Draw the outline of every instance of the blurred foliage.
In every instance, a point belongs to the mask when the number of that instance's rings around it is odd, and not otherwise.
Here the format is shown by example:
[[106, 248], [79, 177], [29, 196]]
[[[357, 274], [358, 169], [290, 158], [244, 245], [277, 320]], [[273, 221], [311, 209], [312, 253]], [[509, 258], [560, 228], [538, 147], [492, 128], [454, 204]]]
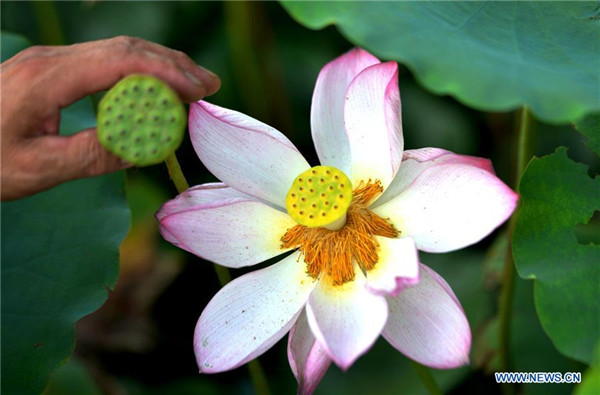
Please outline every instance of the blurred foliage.
[[600, 78], [597, 72], [600, 67], [600, 25], [596, 21], [600, 15], [599, 3], [592, 1], [570, 2], [566, 1], [540, 2], [492, 2], [486, 1], [452, 2], [311, 2], [282, 1], [287, 10], [301, 23], [310, 28], [319, 29], [332, 24], [337, 25], [344, 36], [357, 45], [368, 49], [383, 58], [394, 59], [406, 64], [427, 88], [437, 93], [450, 94], [472, 107], [490, 111], [504, 111], [526, 105], [540, 118], [548, 121], [563, 122], [580, 118], [589, 112], [599, 110]]
[[535, 298], [537, 311], [542, 325], [558, 349], [567, 356], [590, 364], [594, 346], [598, 341], [600, 330], [600, 290], [599, 286], [600, 272], [600, 246], [592, 244], [581, 245], [575, 236], [573, 228], [578, 224], [587, 223], [595, 211], [600, 210], [600, 178], [590, 179], [585, 166], [569, 160], [563, 147], [554, 154], [532, 160], [526, 170], [520, 185], [521, 205], [514, 236], [513, 249], [517, 270], [522, 278], [535, 280]]
[[[37, 44], [55, 43], [61, 35], [68, 44], [125, 34], [140, 37], [186, 52], [198, 63], [216, 72], [222, 79], [222, 89], [207, 101], [240, 111], [282, 130], [313, 165], [318, 162], [310, 137], [309, 115], [313, 87], [322, 66], [351, 47], [348, 30], [342, 28], [342, 35], [333, 27], [311, 32], [298, 24], [276, 2], [112, 2], [108, 1], [60, 2], [44, 4], [47, 16], [55, 15], [60, 31], [52, 28], [52, 17], [44, 18], [39, 3], [2, 1], [0, 5], [2, 29], [23, 34]], [[215, 375], [199, 375], [191, 346], [194, 327], [203, 308], [220, 287], [211, 264], [175, 248], [160, 238], [153, 215], [161, 203], [177, 194], [163, 165], [146, 168], [128, 170], [126, 180], [127, 198], [134, 218], [131, 230], [121, 247], [121, 267], [117, 286], [101, 309], [77, 323], [77, 344], [74, 361], [55, 373], [47, 393], [69, 393], [67, 388], [81, 388], [75, 393], [94, 393], [86, 387], [68, 387], [93, 380], [100, 392], [121, 394], [254, 393], [246, 368]], [[479, 82], [468, 70], [444, 66], [431, 80], [421, 75], [409, 61], [410, 70], [401, 64], [399, 75], [406, 149], [434, 146], [460, 153], [492, 158], [497, 174], [511, 186], [514, 177], [516, 116], [512, 113], [487, 113], [468, 108], [448, 96], [437, 96], [425, 90], [420, 83], [438, 93], [450, 93], [469, 102], [459, 91], [432, 86], [455, 75], [461, 82], [453, 85], [457, 90]], [[505, 244], [488, 253], [486, 267], [482, 266], [484, 252], [492, 244], [492, 236], [472, 248], [450, 254], [435, 255], [421, 254], [421, 260], [435, 269], [448, 281], [463, 305], [472, 328], [474, 341], [470, 368], [432, 372], [445, 392], [454, 394], [473, 393], [500, 394], [500, 389], [491, 376], [497, 354], [495, 327], [497, 294], [500, 284], [498, 270], [504, 260]], [[323, 394], [402, 393], [427, 393], [409, 361], [382, 339], [345, 374], [333, 365], [316, 391]], [[582, 371], [582, 366], [557, 353], [539, 325], [533, 304], [531, 283], [517, 278], [511, 345], [515, 371]], [[600, 159], [584, 145], [586, 138], [569, 125], [540, 125], [535, 154], [551, 154], [559, 144], [569, 147], [570, 157], [589, 166], [589, 175], [598, 172]], [[260, 358], [274, 394], [295, 393], [296, 383], [287, 362], [285, 338]], [[191, 185], [215, 180], [200, 163], [187, 136], [177, 155]], [[565, 115], [579, 113], [585, 104], [571, 100], [568, 85], [562, 98], [549, 100], [543, 107], [570, 104], [547, 118], [573, 120]], [[573, 387], [567, 385], [519, 386], [519, 393], [570, 393]], [[453, 62], [453, 52], [443, 57], [430, 46], [421, 44], [438, 61]], [[480, 106], [501, 111], [522, 103], [504, 100], [504, 104]], [[532, 91], [539, 76], [535, 76], [516, 92]], [[500, 80], [494, 80], [494, 87], [509, 90]], [[504, 70], [495, 64], [487, 72], [496, 70], [500, 76]], [[387, 59], [392, 55], [382, 50], [376, 53]], [[370, 7], [381, 7], [383, 3], [370, 3]], [[3, 227], [7, 220], [3, 203]], [[3, 278], [6, 269], [3, 247]], [[237, 270], [236, 277], [248, 270]]]

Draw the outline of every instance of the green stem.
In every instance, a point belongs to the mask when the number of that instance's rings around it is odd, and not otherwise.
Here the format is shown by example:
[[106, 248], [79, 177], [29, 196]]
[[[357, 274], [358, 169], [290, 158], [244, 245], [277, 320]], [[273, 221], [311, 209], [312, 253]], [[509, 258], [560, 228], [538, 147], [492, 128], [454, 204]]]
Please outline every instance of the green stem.
[[173, 182], [179, 194], [180, 194], [189, 189], [189, 185], [183, 173], [176, 156], [175, 152], [171, 153], [165, 161], [168, 171], [170, 178]]
[[[182, 171], [176, 156], [173, 152], [165, 161], [169, 175], [179, 193], [182, 193], [188, 189], [189, 189], [189, 185]], [[267, 380], [259, 361], [256, 359], [248, 363], [249, 372], [257, 395], [269, 395], [270, 392]], [[232, 280], [229, 271], [226, 267], [214, 264], [214, 268], [222, 287]]]
[[431, 395], [442, 395], [442, 391], [436, 382], [428, 368], [416, 362], [412, 361], [412, 366]]
[[[516, 274], [514, 263], [512, 256], [512, 238], [516, 223], [517, 215], [513, 215], [509, 223], [508, 230], [508, 234], [509, 242], [507, 248], [502, 279], [502, 288], [500, 293], [499, 306], [499, 349], [500, 371], [510, 371], [511, 367], [510, 340], [510, 324], [514, 302], [514, 293]], [[528, 109], [524, 107], [521, 112], [520, 127], [519, 126], [514, 189], [518, 190], [520, 181], [524, 171], [531, 157], [533, 156], [536, 125], [535, 121]], [[510, 394], [514, 393], [515, 389], [513, 385], [504, 385], [502, 391], [506, 394]]]

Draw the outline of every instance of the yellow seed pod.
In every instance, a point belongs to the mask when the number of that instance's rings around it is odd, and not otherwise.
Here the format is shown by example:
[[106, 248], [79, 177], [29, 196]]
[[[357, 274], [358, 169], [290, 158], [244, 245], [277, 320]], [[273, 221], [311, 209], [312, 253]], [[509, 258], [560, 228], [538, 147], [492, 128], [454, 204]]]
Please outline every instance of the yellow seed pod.
[[288, 213], [298, 224], [310, 227], [321, 227], [331, 224], [344, 217], [352, 201], [352, 187], [350, 179], [339, 169], [329, 166], [316, 166], [300, 174], [294, 181], [286, 197], [286, 206]]

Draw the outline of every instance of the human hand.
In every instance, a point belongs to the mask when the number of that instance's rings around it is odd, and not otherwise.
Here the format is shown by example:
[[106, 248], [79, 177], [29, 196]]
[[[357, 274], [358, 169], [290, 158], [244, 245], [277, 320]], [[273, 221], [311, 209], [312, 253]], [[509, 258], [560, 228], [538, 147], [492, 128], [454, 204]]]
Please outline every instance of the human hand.
[[1, 120], [1, 200], [11, 200], [33, 194], [70, 180], [104, 174], [131, 166], [104, 149], [97, 140], [95, 128], [86, 129], [70, 136], [59, 136], [60, 110], [87, 95], [107, 89], [128, 74], [137, 73], [154, 75], [169, 84], [184, 101], [190, 102], [215, 93], [220, 87], [220, 80], [216, 75], [198, 66], [186, 54], [137, 38], [121, 36], [114, 38], [66, 46], [37, 46], [28, 48], [0, 65], [0, 83], [3, 91], [0, 100]]

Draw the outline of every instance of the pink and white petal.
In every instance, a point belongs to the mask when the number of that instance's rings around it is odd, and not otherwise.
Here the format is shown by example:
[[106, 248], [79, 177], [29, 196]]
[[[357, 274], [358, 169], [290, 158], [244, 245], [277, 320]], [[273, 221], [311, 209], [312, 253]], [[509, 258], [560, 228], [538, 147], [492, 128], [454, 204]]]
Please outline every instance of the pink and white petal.
[[[229, 201], [236, 199], [252, 200], [253, 198], [221, 183], [207, 183], [190, 188], [174, 198], [166, 202], [159, 210], [156, 214], [156, 217], [159, 222], [166, 216], [205, 204], [210, 204], [214, 205], [226, 200]], [[180, 241], [174, 235], [169, 232], [167, 228], [161, 225], [160, 232], [164, 239], [181, 248], [185, 249], [189, 252], [194, 253], [182, 246]]]
[[292, 371], [298, 382], [298, 389], [297, 393], [300, 395], [307, 395], [312, 394], [325, 374], [331, 363], [327, 353], [321, 345], [315, 338], [311, 330], [307, 320], [306, 314], [303, 311], [298, 318], [294, 326], [290, 332], [288, 340], [288, 358]]
[[471, 341], [471, 333], [467, 319], [461, 306], [447, 283], [436, 273], [425, 265], [421, 265], [421, 275], [419, 283], [415, 286], [405, 289], [395, 297], [388, 297], [389, 316], [382, 334], [387, 341], [406, 356], [422, 364], [432, 367], [446, 369], [468, 364]]
[[304, 262], [298, 261], [300, 253], [296, 252], [270, 267], [252, 272], [235, 279], [219, 291], [209, 303], [201, 315], [196, 326], [194, 337], [194, 350], [201, 373], [215, 373], [233, 369], [261, 355], [283, 337], [294, 324], [316, 282], [305, 273], [306, 269]]
[[402, 163], [392, 182], [384, 192], [372, 205], [372, 207], [377, 207], [391, 200], [396, 197], [401, 193], [425, 170], [433, 166], [444, 163], [452, 163], [469, 165], [480, 168], [489, 172], [495, 174], [491, 161], [488, 159], [464, 155], [455, 154], [449, 151], [437, 148], [421, 148], [423, 149], [408, 150], [403, 153]]
[[398, 66], [396, 62], [387, 62], [368, 67], [355, 77], [348, 88], [344, 112], [344, 116], [351, 156], [351, 180], [355, 186], [361, 181], [380, 179], [384, 189], [390, 184], [401, 163], [403, 148], [400, 95], [398, 85]]
[[318, 342], [322, 344], [330, 358], [342, 369], [347, 370], [357, 358], [366, 352], [373, 344], [378, 337], [385, 324], [388, 313], [386, 301], [383, 296], [375, 295], [366, 289], [366, 280], [359, 268], [355, 266], [355, 280], [341, 285], [335, 285], [326, 277], [321, 278], [308, 300], [306, 312], [310, 327]]
[[207, 183], [192, 187], [165, 203], [156, 213], [156, 217], [159, 221], [163, 218], [174, 213], [187, 210], [193, 207], [209, 203], [215, 203], [222, 200], [239, 199], [249, 200], [251, 197], [230, 187], [223, 183]]
[[389, 218], [403, 236], [410, 236], [414, 239], [418, 249], [429, 252], [446, 252], [459, 249], [478, 242], [503, 223], [512, 213], [517, 205], [518, 195], [493, 174], [484, 169], [464, 164], [445, 163], [430, 167], [421, 173], [410, 186], [394, 199], [374, 209], [373, 212], [384, 218]]
[[382, 237], [375, 237], [380, 247], [378, 251], [379, 259], [375, 267], [367, 272], [367, 278], [366, 287], [373, 293], [379, 295], [388, 295], [395, 296], [406, 287], [416, 285], [419, 280], [419, 263], [417, 249], [413, 239], [409, 237], [405, 237], [393, 239]]
[[369, 53], [359, 48], [356, 48], [330, 62], [322, 69], [318, 76], [313, 95], [311, 111], [311, 125], [313, 141], [321, 164], [335, 167], [343, 171], [350, 175], [350, 149], [344, 125], [344, 108], [346, 93], [349, 85], [356, 75], [369, 66], [379, 63], [378, 59]]
[[236, 268], [255, 264], [283, 253], [288, 249], [281, 249], [281, 238], [288, 229], [295, 226], [295, 222], [286, 214], [261, 202], [254, 200], [246, 200], [238, 198], [218, 201], [212, 204], [205, 204], [198, 206], [166, 216], [160, 222], [161, 232], [174, 238], [178, 246], [203, 258], [224, 266]]
[[203, 101], [190, 104], [189, 130], [192, 142], [196, 152], [203, 163], [215, 176], [228, 185], [242, 192], [265, 200], [281, 207], [285, 207], [285, 197], [296, 176], [310, 167], [299, 151], [285, 136], [275, 129], [241, 113], [213, 105]]

